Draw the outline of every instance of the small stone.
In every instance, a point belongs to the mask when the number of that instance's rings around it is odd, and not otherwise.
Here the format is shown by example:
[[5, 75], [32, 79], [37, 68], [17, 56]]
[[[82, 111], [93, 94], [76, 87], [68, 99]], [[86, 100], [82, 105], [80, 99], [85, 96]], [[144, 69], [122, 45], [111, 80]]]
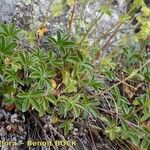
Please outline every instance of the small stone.
[[11, 114], [11, 119], [10, 120], [12, 123], [19, 122], [18, 117], [17, 119], [18, 115], [16, 113], [12, 115]]
[[11, 131], [12, 128], [11, 125], [7, 125], [6, 127], [7, 131]]

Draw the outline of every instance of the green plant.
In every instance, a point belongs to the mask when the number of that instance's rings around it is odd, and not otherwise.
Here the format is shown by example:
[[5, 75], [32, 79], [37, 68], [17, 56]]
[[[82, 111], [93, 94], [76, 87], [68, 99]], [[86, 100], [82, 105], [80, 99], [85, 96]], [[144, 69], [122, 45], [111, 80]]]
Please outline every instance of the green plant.
[[[57, 39], [50, 37], [49, 39], [53, 47], [57, 49], [58, 53], [51, 50], [49, 51], [44, 51], [40, 49], [35, 50], [31, 51], [21, 51], [17, 46], [17, 42], [16, 34], [12, 34], [10, 38], [10, 34], [5, 34], [1, 36], [1, 72], [0, 71], [2, 80], [1, 87], [2, 96], [5, 104], [15, 104], [18, 109], [24, 112], [30, 109], [34, 109], [39, 112], [40, 115], [43, 115], [51, 110], [51, 105], [55, 106], [55, 110], [58, 115], [61, 115], [67, 118], [67, 113], [72, 112], [71, 117], [77, 117], [81, 116], [84, 111], [86, 111], [91, 114], [96, 113], [92, 109], [92, 102], [90, 105], [90, 99], [88, 104], [84, 102], [83, 97], [87, 94], [84, 90], [85, 82], [92, 79], [92, 75], [90, 75], [90, 70], [94, 70], [88, 59], [83, 56], [79, 51], [74, 49], [74, 42], [70, 41], [67, 35], [62, 36], [60, 32], [57, 32]], [[11, 44], [7, 42], [8, 46], [5, 43], [5, 38], [9, 38], [9, 41], [13, 41]], [[7, 32], [9, 26], [2, 24], [2, 29], [5, 25]], [[93, 82], [92, 86], [96, 87], [98, 84]], [[89, 87], [92, 82], [89, 83]]]
[[[90, 46], [86, 38], [95, 25], [100, 16], [97, 16], [89, 27], [86, 33], [81, 38], [80, 42], [75, 38], [58, 31], [55, 37], [50, 36], [40, 37], [47, 41], [48, 41], [48, 50], [41, 46], [40, 49], [34, 33], [27, 32], [25, 37], [28, 42], [32, 42], [34, 46], [33, 46], [32, 50], [22, 50], [18, 43], [19, 43], [18, 35], [20, 30], [16, 29], [14, 25], [8, 25], [2, 24], [0, 28], [0, 97], [4, 105], [15, 105], [21, 112], [38, 112], [40, 117], [46, 114], [56, 117], [60, 121], [51, 122], [57, 125], [59, 129], [63, 128], [65, 136], [70, 132], [76, 123], [80, 120], [96, 127], [101, 130], [97, 122], [102, 121], [105, 125], [101, 131], [113, 141], [126, 145], [130, 148], [130, 145], [138, 147], [143, 150], [147, 150], [149, 146], [149, 142], [150, 138], [149, 133], [149, 123], [150, 103], [149, 105], [150, 93], [149, 87], [150, 79], [150, 62], [149, 57], [145, 49], [145, 45], [149, 42], [146, 40], [149, 33], [149, 10], [145, 5], [142, 0], [135, 0], [131, 9], [132, 12], [141, 7], [142, 15], [137, 17], [138, 23], [136, 24], [141, 24], [141, 30], [138, 34], [133, 34], [133, 45], [127, 38], [127, 43], [121, 41], [115, 48], [103, 56], [103, 52], [111, 45], [111, 41], [116, 34], [122, 29], [121, 27], [132, 20], [131, 19], [130, 13], [121, 16], [119, 22], [101, 36]], [[111, 15], [111, 12], [108, 6], [104, 5], [100, 10], [103, 14]], [[53, 12], [55, 16], [59, 15], [62, 10], [62, 4], [59, 4], [57, 9], [55, 5]], [[99, 41], [108, 36], [110, 36], [103, 45], [98, 45]], [[68, 5], [74, 5], [74, 1], [67, 1]]]

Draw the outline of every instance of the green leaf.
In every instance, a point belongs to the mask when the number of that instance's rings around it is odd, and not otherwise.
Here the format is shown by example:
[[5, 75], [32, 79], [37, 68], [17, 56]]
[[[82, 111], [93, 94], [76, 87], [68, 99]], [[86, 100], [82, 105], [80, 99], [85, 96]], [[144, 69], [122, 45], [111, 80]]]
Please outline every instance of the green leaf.
[[100, 9], [102, 13], [106, 14], [107, 15], [111, 16], [112, 12], [109, 6], [105, 4], [106, 5], [102, 5]]
[[144, 1], [142, 0], [134, 0], [132, 6], [131, 10], [134, 10], [136, 8], [137, 9], [142, 6], [144, 5]]
[[3, 100], [5, 101], [4, 102], [5, 104], [9, 104], [9, 105], [14, 103], [15, 99], [13, 98], [7, 98]]
[[91, 70], [93, 69], [93, 66], [91, 64], [87, 62], [83, 62], [82, 64], [86, 69]]
[[143, 139], [140, 146], [141, 150], [148, 150], [148, 146], [149, 148], [150, 143], [147, 139]]
[[30, 100], [27, 98], [23, 100], [22, 109], [23, 112], [26, 112], [29, 108], [30, 104]]
[[1, 26], [1, 27], [7, 36], [8, 34], [9, 36], [8, 26], [7, 28], [6, 24], [3, 23]]
[[55, 96], [51, 95], [50, 95], [46, 97], [47, 100], [53, 104], [56, 105], [56, 100]]
[[1, 35], [0, 38], [0, 51], [4, 51], [5, 47], [5, 37]]
[[61, 35], [60, 31], [57, 31], [57, 41], [60, 42], [61, 42]]
[[47, 99], [43, 99], [43, 103], [42, 101], [44, 111], [48, 111], [47, 110], [49, 107], [49, 103]]
[[135, 76], [138, 72], [138, 69], [134, 70], [133, 70], [129, 76], [129, 78], [131, 78]]
[[11, 42], [13, 43], [8, 44], [6, 48], [5, 46], [5, 51], [9, 51], [12, 50], [17, 47], [17, 43], [15, 42]]
[[130, 135], [130, 138], [133, 144], [138, 146], [139, 142], [139, 140], [137, 136], [135, 135]]
[[67, 135], [68, 134], [71, 129], [72, 131], [73, 126], [72, 121], [68, 120], [64, 121], [64, 122], [60, 124], [60, 128], [63, 128], [64, 130], [64, 134]]
[[71, 56], [67, 58], [67, 61], [73, 63], [74, 64], [79, 62], [79, 59], [75, 56]]
[[57, 58], [59, 59], [56, 59], [51, 62], [53, 67], [59, 68], [63, 67], [64, 64], [62, 59], [61, 58]]
[[131, 16], [127, 15], [124, 15], [120, 16], [120, 21], [123, 22], [129, 21], [131, 18]]
[[38, 100], [34, 99], [30, 99], [30, 102], [34, 108], [38, 111], [40, 111], [41, 106]]
[[17, 99], [15, 100], [15, 104], [17, 108], [17, 109], [22, 110], [22, 100], [21, 99]]

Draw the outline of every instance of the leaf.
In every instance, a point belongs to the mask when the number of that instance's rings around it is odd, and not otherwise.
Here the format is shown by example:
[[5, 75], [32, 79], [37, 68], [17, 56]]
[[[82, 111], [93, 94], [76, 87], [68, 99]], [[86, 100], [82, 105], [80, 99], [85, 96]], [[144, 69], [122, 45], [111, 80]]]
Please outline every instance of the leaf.
[[47, 110], [49, 107], [49, 103], [47, 99], [43, 99], [43, 103], [42, 101], [44, 111], [48, 111]]
[[60, 31], [57, 31], [57, 41], [60, 42], [61, 42], [61, 35]]
[[17, 109], [22, 110], [22, 103], [21, 99], [17, 99], [15, 100], [15, 104], [17, 108]]
[[79, 62], [79, 59], [75, 56], [71, 56], [67, 58], [67, 61], [73, 63], [74, 64]]
[[83, 56], [79, 50], [77, 52], [77, 56], [80, 61], [82, 62], [84, 60]]
[[41, 107], [38, 100], [34, 99], [30, 99], [30, 102], [34, 108], [38, 111], [40, 111], [40, 107]]
[[93, 66], [91, 64], [87, 62], [83, 62], [82, 64], [86, 69], [91, 70], [93, 69]]
[[106, 14], [107, 15], [111, 16], [112, 12], [109, 6], [105, 4], [106, 5], [102, 5], [100, 9], [102, 13]]
[[54, 38], [50, 36], [49, 38], [50, 39], [48, 40], [54, 44], [58, 44], [57, 40]]
[[57, 58], [59, 59], [56, 59], [52, 61], [51, 62], [52, 66], [58, 68], [64, 67], [63, 66], [64, 64], [62, 59], [61, 58]]
[[125, 22], [130, 20], [131, 18], [131, 16], [127, 15], [123, 15], [121, 16], [120, 17], [120, 21], [124, 23]]
[[8, 105], [9, 103], [9, 105], [12, 104], [13, 104], [15, 99], [13, 98], [6, 98], [5, 100], [4, 98], [4, 103]]
[[131, 10], [134, 10], [136, 8], [137, 9], [142, 6], [144, 5], [144, 1], [142, 0], [134, 0], [132, 5]]
[[51, 122], [52, 124], [56, 124], [60, 122], [59, 118], [56, 116], [52, 115], [51, 118]]
[[141, 150], [147, 150], [150, 144], [150, 143], [147, 139], [143, 139], [140, 146]]
[[53, 104], [56, 105], [56, 100], [55, 96], [51, 95], [50, 95], [46, 97], [47, 100]]
[[138, 72], [138, 69], [134, 70], [133, 70], [129, 76], [129, 78], [131, 78], [135, 76]]
[[29, 109], [30, 104], [30, 100], [27, 98], [25, 99], [24, 100], [22, 106], [22, 111], [25, 112]]
[[1, 27], [6, 34], [9, 35], [8, 26], [7, 28], [6, 24], [3, 23], [1, 26]]
[[60, 124], [60, 128], [63, 128], [64, 132], [64, 133], [66, 136], [71, 129], [72, 131], [73, 126], [72, 121], [68, 120], [64, 121], [64, 122]]
[[13, 43], [8, 44], [6, 48], [5, 47], [5, 51], [9, 51], [12, 50], [17, 47], [17, 43], [15, 42], [11, 42]]
[[90, 81], [90, 86], [96, 90], [102, 89], [103, 87], [103, 83], [99, 80], [94, 79]]
[[110, 139], [113, 140], [116, 138], [116, 135], [113, 129], [111, 128], [108, 129], [107, 130], [106, 128], [105, 133], [109, 134]]
[[137, 136], [135, 135], [130, 135], [130, 138], [133, 144], [137, 146], [138, 146], [139, 142], [139, 140]]
[[144, 14], [145, 15], [148, 17], [150, 16], [150, 9], [148, 7], [144, 6], [141, 8], [141, 10]]
[[5, 43], [6, 45], [5, 38], [5, 37], [1, 35], [0, 38], [0, 51], [3, 51], [5, 48]]

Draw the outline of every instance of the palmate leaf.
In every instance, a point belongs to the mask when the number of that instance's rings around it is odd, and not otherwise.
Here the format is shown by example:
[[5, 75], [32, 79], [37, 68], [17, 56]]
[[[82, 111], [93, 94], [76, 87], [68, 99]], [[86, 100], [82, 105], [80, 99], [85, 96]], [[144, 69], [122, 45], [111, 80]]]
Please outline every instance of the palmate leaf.
[[57, 49], [63, 54], [66, 54], [67, 52], [67, 50], [72, 49], [75, 43], [72, 41], [70, 41], [68, 35], [66, 34], [62, 35], [64, 34], [59, 31], [57, 31], [57, 35], [56, 38], [50, 37], [49, 36], [49, 41], [54, 44], [52, 45]]
[[107, 15], [111, 16], [112, 12], [109, 6], [105, 4], [106, 5], [102, 5], [100, 9], [102, 13], [106, 14]]
[[1, 24], [1, 26], [0, 26], [2, 31], [4, 31], [0, 33], [2, 34], [3, 33], [5, 35], [9, 35], [9, 30], [7, 25], [5, 24]]
[[64, 64], [63, 60], [60, 58], [52, 60], [51, 61], [50, 63], [52, 67], [57, 68], [62, 68]]
[[71, 129], [72, 131], [73, 125], [72, 120], [65, 120], [62, 124], [61, 122], [60, 128], [63, 128], [64, 132], [64, 133], [66, 136]]
[[33, 91], [37, 88], [30, 88], [27, 92], [23, 92], [18, 94], [17, 95], [18, 98], [22, 99], [23, 103], [22, 104], [22, 111], [24, 112], [28, 110], [30, 105], [38, 111], [40, 111], [41, 107], [42, 107], [39, 101], [41, 98], [45, 96], [45, 95], [44, 91]]
[[101, 79], [94, 79], [94, 78], [90, 81], [89, 85], [93, 88], [95, 89], [93, 90], [98, 90], [103, 88], [103, 82], [99, 80]]
[[14, 71], [16, 70], [10, 69], [12, 70], [7, 70], [6, 72], [6, 76], [5, 81], [8, 82], [14, 82], [18, 83], [22, 85], [24, 85], [23, 81], [18, 77], [16, 72]]
[[14, 38], [17, 39], [17, 34], [22, 30], [15, 28], [17, 27], [13, 24], [11, 24], [7, 25], [3, 23], [4, 24], [1, 24], [0, 28], [1, 28], [0, 30], [0, 34], [6, 36], [10, 38]]
[[17, 47], [17, 43], [16, 42], [12, 42], [10, 43], [5, 47], [4, 51], [8, 51], [7, 52], [12, 50], [13, 49]]
[[73, 117], [76, 118], [80, 116], [81, 112], [81, 110], [84, 110], [84, 108], [80, 103], [80, 101], [81, 95], [79, 94], [76, 95], [72, 97], [70, 97], [62, 96], [57, 99], [57, 106], [59, 107], [58, 112], [59, 115], [63, 115], [65, 119], [67, 117], [67, 113], [68, 114], [72, 112]]
[[18, 60], [16, 60], [16, 62], [21, 64], [24, 68], [24, 69], [28, 69], [32, 66], [34, 66], [37, 62], [38, 64], [38, 58], [37, 57], [33, 57], [31, 53], [27, 51], [22, 51], [24, 52], [20, 52], [18, 55], [20, 56], [18, 56]]
[[99, 101], [95, 100], [90, 100], [85, 96], [82, 102], [82, 106], [84, 109], [83, 114], [86, 119], [89, 115], [90, 114], [91, 114], [95, 117], [98, 117], [99, 113], [98, 109], [99, 103], [100, 105]]
[[11, 54], [13, 49], [17, 47], [17, 43], [15, 42], [11, 42], [8, 40], [6, 40], [6, 38], [4, 36], [0, 35], [0, 53], [3, 55], [7, 55]]

